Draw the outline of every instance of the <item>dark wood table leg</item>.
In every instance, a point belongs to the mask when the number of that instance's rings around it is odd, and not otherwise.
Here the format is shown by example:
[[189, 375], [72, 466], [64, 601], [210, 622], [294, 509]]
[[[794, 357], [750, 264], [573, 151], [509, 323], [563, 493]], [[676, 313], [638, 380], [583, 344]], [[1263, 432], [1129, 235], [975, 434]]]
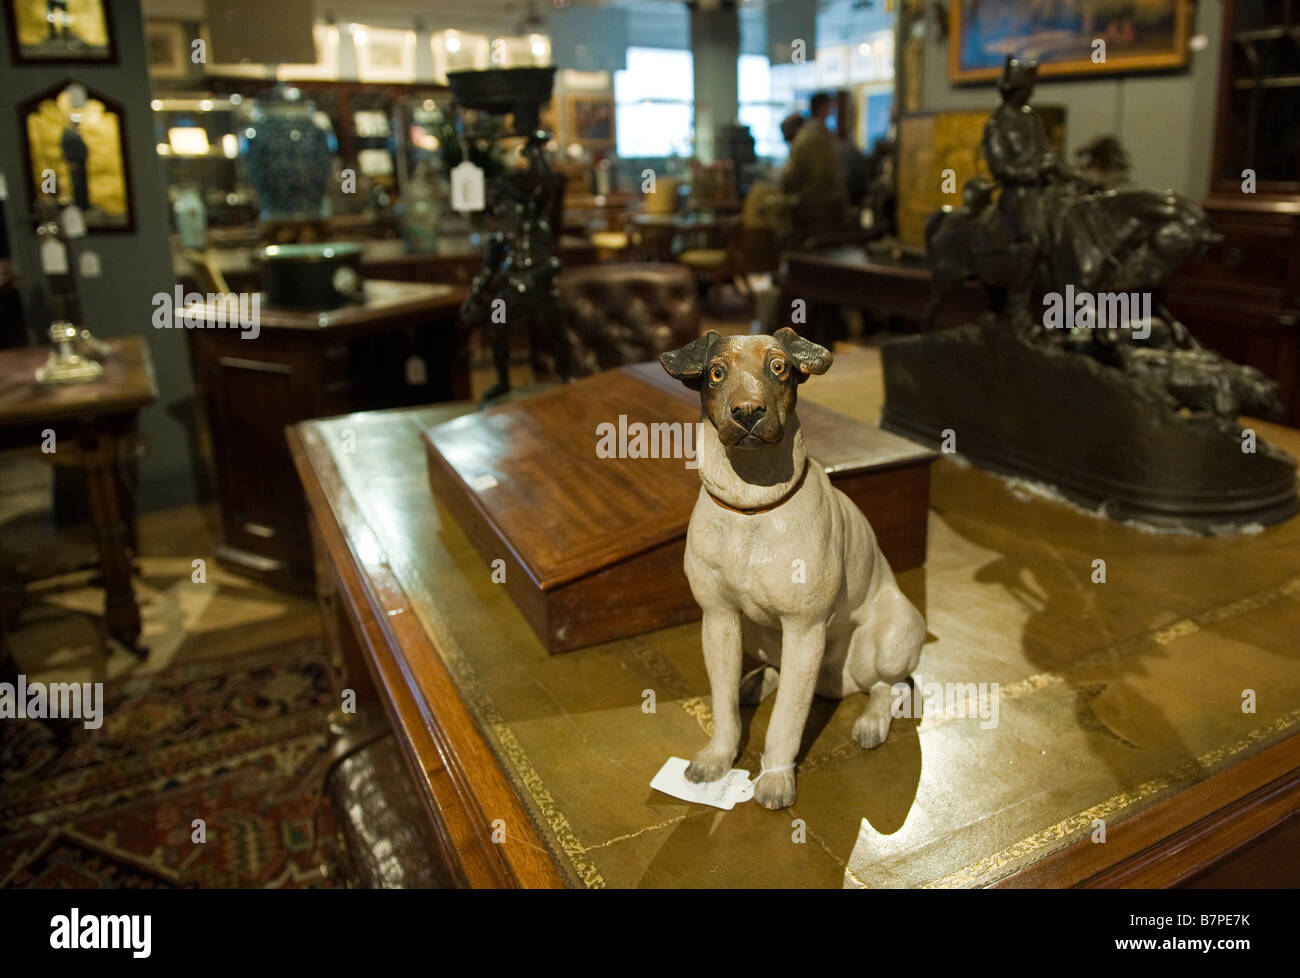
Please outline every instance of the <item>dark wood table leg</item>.
[[142, 659], [148, 651], [139, 645], [139, 637], [142, 629], [140, 611], [131, 581], [130, 518], [122, 489], [118, 455], [119, 442], [115, 436], [104, 431], [91, 420], [79, 425], [78, 440], [91, 517], [106, 595], [104, 612], [109, 634]]

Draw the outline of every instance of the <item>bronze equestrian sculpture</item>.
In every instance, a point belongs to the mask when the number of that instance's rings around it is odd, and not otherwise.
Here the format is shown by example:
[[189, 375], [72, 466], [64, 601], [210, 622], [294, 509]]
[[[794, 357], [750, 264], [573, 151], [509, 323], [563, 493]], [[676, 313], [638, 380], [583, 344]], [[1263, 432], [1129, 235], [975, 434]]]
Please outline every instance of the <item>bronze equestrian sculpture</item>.
[[[945, 208], [928, 218], [927, 241], [933, 291], [924, 313], [926, 331], [882, 346], [886, 399], [880, 426], [964, 456], [978, 466], [1043, 484], [1102, 515], [1160, 526], [1211, 532], [1276, 522], [1298, 511], [1296, 461], [1237, 424], [1238, 413], [1265, 417], [1280, 411], [1276, 385], [1255, 368], [1236, 364], [1197, 343], [1160, 301], [1161, 287], [1178, 266], [1218, 240], [1199, 204], [1176, 192], [1125, 188], [1102, 191], [1055, 156], [1029, 103], [1037, 66], [1008, 58], [1000, 87], [1002, 102], [986, 124], [982, 147], [997, 184], [978, 178], [966, 183], [962, 208]], [[953, 288], [972, 275], [990, 292], [990, 310], [977, 322], [938, 331], [930, 328]], [[1043, 315], [1030, 310], [1035, 293], [1045, 296]]]
[[1160, 287], [1179, 265], [1222, 238], [1210, 229], [1205, 212], [1194, 200], [1172, 191], [1133, 189], [1092, 192], [1089, 180], [1063, 163], [1050, 148], [1037, 116], [1027, 102], [1036, 79], [1036, 64], [1008, 59], [1000, 87], [1003, 101], [986, 124], [983, 140], [984, 156], [1002, 188], [995, 206], [993, 201], [994, 184], [977, 176], [963, 187], [963, 207], [937, 210], [927, 221], [926, 240], [933, 290], [923, 315], [928, 329], [955, 288], [971, 275], [979, 279], [991, 293], [991, 307], [1004, 295], [1003, 309], [1016, 330], [1038, 335], [1040, 325], [1029, 309], [1032, 293], [1064, 293], [1068, 283], [1080, 292], [1152, 293], [1154, 310], [1171, 326], [1181, 344], [1187, 339], [1185, 331], [1159, 301]]

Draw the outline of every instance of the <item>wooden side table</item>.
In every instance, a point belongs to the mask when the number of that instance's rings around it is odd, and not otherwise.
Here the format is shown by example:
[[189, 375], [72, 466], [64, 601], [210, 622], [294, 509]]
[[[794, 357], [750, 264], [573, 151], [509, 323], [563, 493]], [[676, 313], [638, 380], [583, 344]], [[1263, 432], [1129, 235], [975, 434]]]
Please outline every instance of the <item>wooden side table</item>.
[[108, 341], [110, 352], [101, 378], [93, 382], [47, 386], [36, 382], [35, 373], [50, 353], [46, 346], [0, 351], [0, 450], [24, 450], [42, 454], [55, 464], [83, 468], [95, 541], [106, 595], [104, 615], [109, 634], [139, 656], [145, 654], [139, 643], [141, 616], [131, 581], [131, 560], [135, 548], [133, 503], [120, 472], [121, 443], [134, 434], [139, 410], [157, 400], [158, 393], [148, 349], [142, 337], [134, 336]]

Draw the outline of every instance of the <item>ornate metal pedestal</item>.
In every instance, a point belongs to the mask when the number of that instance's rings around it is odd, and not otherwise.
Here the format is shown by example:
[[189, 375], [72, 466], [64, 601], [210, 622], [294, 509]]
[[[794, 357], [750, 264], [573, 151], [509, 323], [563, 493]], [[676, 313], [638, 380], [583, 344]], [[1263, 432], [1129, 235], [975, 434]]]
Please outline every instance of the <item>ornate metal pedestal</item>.
[[513, 132], [526, 138], [522, 153], [528, 168], [507, 173], [489, 188], [488, 206], [501, 228], [489, 236], [485, 248], [485, 262], [461, 311], [466, 327], [486, 330], [490, 337], [497, 380], [484, 396], [484, 402], [494, 400], [509, 392], [509, 344], [511, 327], [526, 326], [532, 344], [546, 344], [552, 352], [558, 373], [564, 381], [572, 378], [572, 363], [558, 287], [561, 262], [552, 252], [558, 228], [553, 222], [561, 200], [563, 181], [551, 170], [543, 149], [550, 135], [538, 129], [540, 106], [551, 98], [554, 67], [451, 72], [447, 78], [458, 106], [498, 115], [513, 113]]

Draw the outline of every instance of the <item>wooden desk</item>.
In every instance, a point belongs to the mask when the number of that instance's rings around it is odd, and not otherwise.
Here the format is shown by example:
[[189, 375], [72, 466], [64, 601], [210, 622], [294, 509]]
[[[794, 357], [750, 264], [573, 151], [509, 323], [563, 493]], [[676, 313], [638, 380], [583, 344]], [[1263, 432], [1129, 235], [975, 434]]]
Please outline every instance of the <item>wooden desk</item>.
[[[386, 708], [457, 879], [474, 886], [810, 886], [1153, 885], [1237, 880], [1250, 866], [1254, 885], [1300, 882], [1295, 838], [1300, 801], [1300, 679], [1295, 638], [1300, 632], [1300, 519], [1245, 536], [1215, 538], [1141, 532], [1010, 487], [993, 476], [940, 459], [933, 467], [928, 564], [899, 576], [901, 587], [925, 611], [930, 635], [917, 674], [920, 683], [999, 683], [997, 725], [926, 706], [924, 719], [898, 719], [883, 746], [865, 753], [849, 741], [862, 697], [815, 703], [801, 754], [798, 802], [779, 814], [746, 803], [727, 813], [672, 800], [647, 786], [669, 755], [688, 757], [706, 742], [712, 719], [697, 626], [683, 625], [561, 655], [548, 655], [478, 552], [430, 491], [418, 446], [420, 429], [470, 408], [449, 405], [309, 422], [294, 427], [289, 439], [315, 523], [325, 615], [359, 692], [372, 687]], [[870, 352], [842, 351], [830, 373], [803, 386], [800, 396], [867, 421], [876, 418], [882, 398], [878, 362]], [[748, 733], [737, 766], [755, 772], [771, 704], [744, 711]], [[1300, 432], [1255, 422], [1261, 436], [1300, 452]], [[1107, 561], [1107, 584], [1092, 584], [1093, 560]], [[345, 428], [357, 435], [353, 455], [340, 449]], [[656, 712], [643, 712], [644, 690], [656, 691]], [[1106, 844], [1091, 843], [1099, 818], [1106, 822]], [[1255, 690], [1254, 713], [1241, 711], [1245, 689]], [[803, 820], [806, 843], [792, 842], [795, 818]]]
[[[930, 273], [922, 261], [893, 261], [857, 245], [788, 253], [783, 256], [778, 276], [783, 290], [783, 309], [790, 309], [790, 300], [803, 299], [807, 304], [809, 334], [829, 343], [837, 338], [828, 325], [835, 307], [846, 306], [860, 309], [879, 320], [899, 320], [905, 328], [914, 328], [921, 322], [923, 310], [931, 292]], [[966, 282], [956, 291], [939, 314], [938, 326], [953, 326], [973, 321], [987, 308], [984, 291], [976, 282]]]
[[[135, 336], [107, 341], [110, 352], [101, 378], [93, 382], [47, 385], [36, 382], [34, 373], [46, 360], [51, 349], [46, 345], [0, 352], [0, 450], [27, 449], [60, 465], [82, 467], [105, 593], [104, 615], [110, 635], [137, 654], [142, 621], [131, 581], [131, 559], [133, 552], [133, 503], [121, 475], [121, 442], [134, 434], [138, 411], [159, 398], [151, 361], [143, 338]], [[52, 431], [54, 451], [42, 451]]]
[[[310, 587], [312, 572], [310, 543], [302, 496], [284, 440], [284, 427], [305, 419], [361, 410], [469, 398], [468, 348], [458, 328], [458, 310], [466, 292], [453, 286], [367, 280], [365, 303], [319, 312], [266, 308], [261, 311], [259, 335], [245, 340], [234, 328], [187, 329], [195, 387], [220, 504], [221, 541], [216, 554], [224, 563], [243, 573], [299, 590]], [[426, 364], [426, 383], [414, 387], [406, 381], [405, 362], [416, 353]], [[195, 305], [202, 322], [222, 322], [219, 306]]]

